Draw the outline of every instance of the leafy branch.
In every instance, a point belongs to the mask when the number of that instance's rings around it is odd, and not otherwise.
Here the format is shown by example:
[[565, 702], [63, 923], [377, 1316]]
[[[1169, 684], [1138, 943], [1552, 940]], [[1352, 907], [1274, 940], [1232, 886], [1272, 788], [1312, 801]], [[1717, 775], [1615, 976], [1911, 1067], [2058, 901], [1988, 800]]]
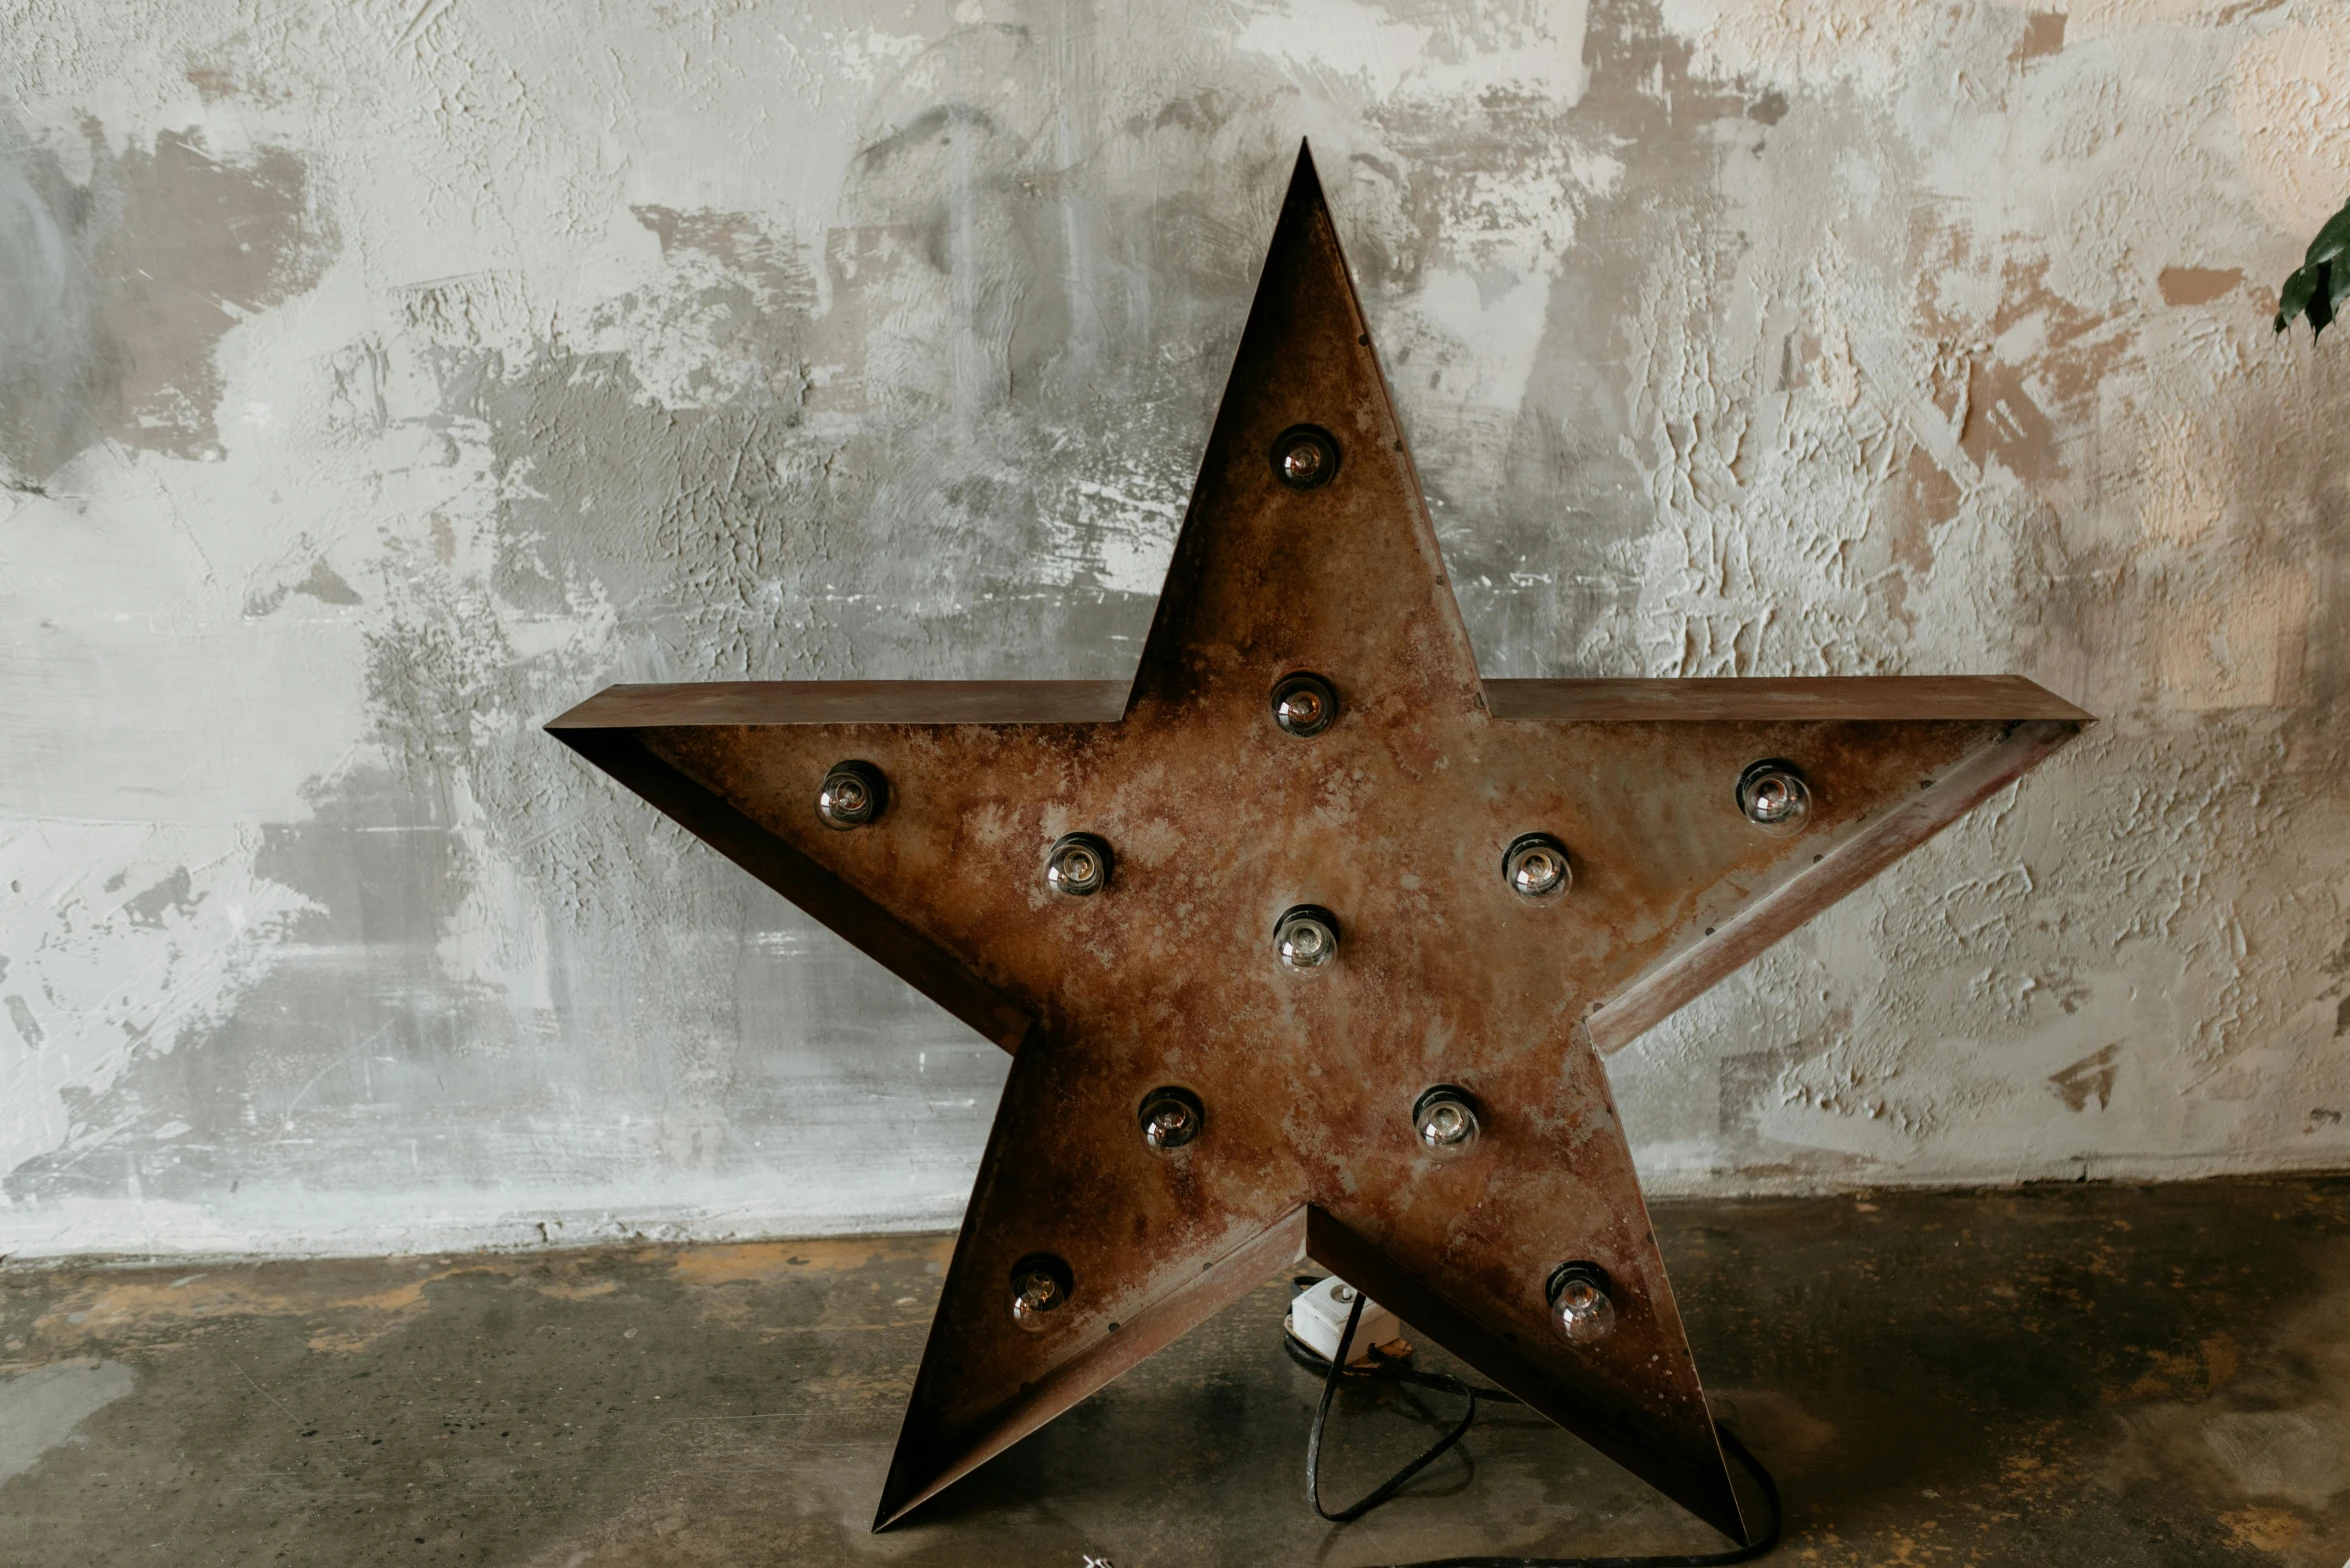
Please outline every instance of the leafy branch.
[[2335, 318], [2350, 295], [2350, 202], [2326, 222], [2308, 248], [2302, 266], [2289, 275], [2280, 289], [2280, 307], [2273, 324], [2276, 332], [2285, 332], [2296, 316], [2306, 314], [2313, 330], [2313, 342]]

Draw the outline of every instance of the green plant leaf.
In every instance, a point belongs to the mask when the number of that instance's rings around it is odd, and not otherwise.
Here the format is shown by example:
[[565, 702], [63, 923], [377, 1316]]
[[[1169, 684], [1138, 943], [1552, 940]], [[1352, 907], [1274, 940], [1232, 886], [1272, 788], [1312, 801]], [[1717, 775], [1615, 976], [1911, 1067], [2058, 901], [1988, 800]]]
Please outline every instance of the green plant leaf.
[[2331, 261], [2350, 250], [2350, 204], [2345, 204], [2344, 208], [2327, 220], [2307, 249], [2304, 261], [2305, 267]]
[[2303, 264], [2288, 276], [2279, 289], [2279, 307], [2272, 324], [2279, 334], [2289, 329], [2296, 317], [2305, 315], [2311, 324], [2314, 342], [2350, 302], [2350, 201], [2324, 223], [2307, 249]]
[[2319, 283], [2318, 270], [2311, 267], [2303, 267], [2290, 274], [2280, 289], [2280, 306], [2274, 322], [2275, 331], [2282, 332], [2287, 330], [2293, 320], [2303, 312], [2317, 292]]

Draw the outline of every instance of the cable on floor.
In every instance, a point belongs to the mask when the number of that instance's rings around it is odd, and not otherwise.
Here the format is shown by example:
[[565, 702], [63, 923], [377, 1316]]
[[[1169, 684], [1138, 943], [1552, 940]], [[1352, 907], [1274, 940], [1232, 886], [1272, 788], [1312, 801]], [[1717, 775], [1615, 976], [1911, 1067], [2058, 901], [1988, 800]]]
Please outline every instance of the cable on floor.
[[[1374, 1352], [1372, 1365], [1359, 1371], [1346, 1365], [1366, 1300], [1357, 1293], [1334, 1356], [1326, 1359], [1289, 1332], [1283, 1335], [1286, 1350], [1297, 1364], [1325, 1375], [1324, 1387], [1309, 1434], [1306, 1461], [1308, 1499], [1317, 1516], [1334, 1523], [1351, 1523], [1388, 1501], [1408, 1482], [1464, 1438], [1475, 1417], [1479, 1400], [1515, 1404], [1523, 1402], [1505, 1390], [1472, 1385], [1447, 1374], [1418, 1371]], [[1355, 1504], [1332, 1513], [1319, 1497], [1319, 1454], [1335, 1393], [1346, 1376], [1398, 1382], [1465, 1397], [1470, 1402], [1462, 1418], [1434, 1444]], [[1434, 1559], [1390, 1568], [1721, 1568], [1758, 1559], [1778, 1546], [1782, 1524], [1781, 1499], [1773, 1477], [1752, 1452], [1730, 1431], [1715, 1423], [1715, 1432], [1723, 1447], [1752, 1477], [1770, 1507], [1767, 1529], [1751, 1544], [1718, 1553], [1554, 1558], [1484, 1555]]]

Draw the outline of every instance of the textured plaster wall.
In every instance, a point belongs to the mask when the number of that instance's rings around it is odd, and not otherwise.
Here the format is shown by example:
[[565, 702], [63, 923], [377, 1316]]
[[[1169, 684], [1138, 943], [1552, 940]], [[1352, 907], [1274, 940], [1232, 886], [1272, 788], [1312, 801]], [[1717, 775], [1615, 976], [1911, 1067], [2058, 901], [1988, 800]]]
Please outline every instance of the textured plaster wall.
[[2350, 1161], [2345, 425], [2350, 343], [2271, 337], [2272, 285], [2350, 184], [2350, 12], [2330, 4], [2090, 0], [2039, 11], [1937, 0], [1374, 0], [545, 3], [0, 0], [0, 1252], [357, 1250], [945, 1224], [960, 1210], [1004, 1059], [553, 744], [538, 723], [615, 678], [1122, 676], [1135, 657], [1298, 136], [1316, 145], [1486, 669], [1506, 675], [2025, 671], [2108, 717], [2052, 765], [1613, 1062], [1651, 1184], [1714, 1191], [2270, 1168]]

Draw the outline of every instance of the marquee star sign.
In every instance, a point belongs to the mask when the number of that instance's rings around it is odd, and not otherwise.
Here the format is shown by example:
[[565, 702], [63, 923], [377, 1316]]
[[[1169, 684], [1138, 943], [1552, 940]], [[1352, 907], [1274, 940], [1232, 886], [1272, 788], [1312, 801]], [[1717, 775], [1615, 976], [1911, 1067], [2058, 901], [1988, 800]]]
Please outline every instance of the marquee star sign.
[[1305, 1255], [1735, 1539], [1748, 1537], [1649, 1222], [1601, 1060], [2067, 742], [2090, 716], [2020, 677], [1482, 680], [1309, 155], [1301, 152], [1137, 674], [1123, 682], [771, 682], [611, 687], [548, 726], [583, 755], [1014, 1056], [879, 1507], [880, 1529]]

